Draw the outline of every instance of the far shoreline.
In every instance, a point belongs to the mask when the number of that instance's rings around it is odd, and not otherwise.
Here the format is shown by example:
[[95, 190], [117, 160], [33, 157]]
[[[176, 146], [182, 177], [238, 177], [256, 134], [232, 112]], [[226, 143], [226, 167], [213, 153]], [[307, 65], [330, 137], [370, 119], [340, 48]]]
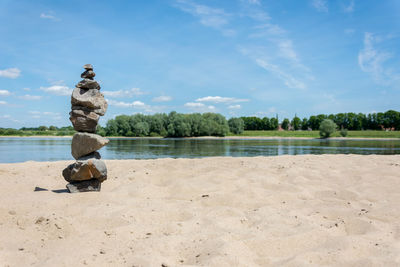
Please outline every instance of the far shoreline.
[[[117, 136], [113, 136], [109, 137], [105, 136], [106, 138], [111, 139], [183, 139], [181, 140], [190, 139], [200, 139], [206, 140], [210, 139], [219, 140], [250, 140], [248, 139], [257, 140], [275, 140], [279, 139], [286, 140], [332, 140], [336, 141], [345, 140], [374, 140], [400, 141], [400, 138], [395, 138], [391, 137], [387, 138], [371, 137], [332, 137], [328, 138], [306, 137], [293, 137], [271, 136], [228, 136], [222, 137], [210, 136], [188, 137], [182, 137], [178, 138], [174, 137], [135, 137]], [[11, 136], [0, 136], [0, 138], [55, 138], [53, 139], [62, 138], [72, 138], [72, 135], [64, 136], [41, 135], [23, 136], [13, 135]]]

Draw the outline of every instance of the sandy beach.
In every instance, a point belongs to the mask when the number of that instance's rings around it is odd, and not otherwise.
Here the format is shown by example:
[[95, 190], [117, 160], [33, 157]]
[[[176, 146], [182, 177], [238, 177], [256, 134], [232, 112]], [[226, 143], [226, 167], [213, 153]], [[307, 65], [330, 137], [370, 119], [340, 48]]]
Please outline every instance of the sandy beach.
[[65, 182], [61, 175], [63, 168], [74, 161], [42, 162], [29, 162], [13, 164], [0, 164], [0, 266], [363, 266], [400, 266], [400, 156], [320, 155], [241, 158], [169, 159], [145, 160], [106, 160], [110, 177], [103, 183], [101, 192], [70, 194], [65, 191]]

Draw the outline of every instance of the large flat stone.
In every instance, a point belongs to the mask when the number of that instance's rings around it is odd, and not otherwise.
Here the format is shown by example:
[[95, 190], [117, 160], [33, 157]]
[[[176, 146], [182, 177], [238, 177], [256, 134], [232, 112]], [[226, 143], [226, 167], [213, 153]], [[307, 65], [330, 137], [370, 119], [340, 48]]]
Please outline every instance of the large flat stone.
[[87, 89], [75, 88], [72, 93], [71, 98], [71, 102], [72, 106], [80, 106], [88, 108], [90, 110], [98, 110], [96, 109], [104, 110], [103, 115], [106, 111], [108, 106], [106, 100], [105, 100], [103, 95], [99, 90], [93, 89]]
[[62, 173], [64, 178], [67, 182], [83, 181], [85, 180], [96, 179], [102, 182], [107, 179], [107, 169], [104, 161], [95, 158], [91, 158], [86, 160], [79, 160], [65, 168]]
[[81, 157], [89, 154], [98, 150], [110, 142], [109, 141], [108, 139], [96, 134], [86, 133], [75, 133], [72, 139], [71, 148], [71, 153], [74, 158], [77, 159]]
[[86, 111], [82, 110], [72, 110], [70, 113], [70, 118], [69, 118], [73, 125], [75, 130], [79, 132], [84, 132], [95, 133], [99, 118], [99, 115], [93, 112]]
[[107, 103], [106, 105], [102, 107], [97, 109], [89, 108], [83, 106], [73, 105], [71, 106], [71, 110], [81, 110], [87, 112], [93, 112], [99, 115], [100, 116], [104, 116], [105, 113], [107, 108]]
[[92, 79], [88, 79], [86, 78], [82, 80], [76, 85], [76, 87], [84, 89], [95, 89], [100, 90], [101, 87], [100, 86], [97, 81], [96, 81]]
[[99, 180], [95, 179], [93, 179], [89, 180], [76, 182], [72, 182], [66, 185], [66, 186], [70, 193], [88, 192], [93, 191], [100, 191], [101, 189], [101, 183]]

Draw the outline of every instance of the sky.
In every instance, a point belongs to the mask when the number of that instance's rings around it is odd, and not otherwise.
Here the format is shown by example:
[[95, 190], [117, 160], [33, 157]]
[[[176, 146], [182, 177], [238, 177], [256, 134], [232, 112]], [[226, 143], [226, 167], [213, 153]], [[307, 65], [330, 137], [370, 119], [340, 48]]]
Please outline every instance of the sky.
[[109, 106], [106, 115], [99, 120], [101, 125], [120, 114], [150, 114], [174, 111], [185, 113], [201, 112], [217, 112], [227, 117], [248, 116], [292, 118], [296, 115], [302, 118], [312, 115], [345, 112], [369, 113], [400, 109], [400, 1], [395, 0], [193, 0], [102, 1], [74, 0], [64, 1], [58, 0], [0, 0], [0, 127], [35, 127], [41, 125], [69, 126], [70, 96], [82, 73], [84, 64], [91, 63]]

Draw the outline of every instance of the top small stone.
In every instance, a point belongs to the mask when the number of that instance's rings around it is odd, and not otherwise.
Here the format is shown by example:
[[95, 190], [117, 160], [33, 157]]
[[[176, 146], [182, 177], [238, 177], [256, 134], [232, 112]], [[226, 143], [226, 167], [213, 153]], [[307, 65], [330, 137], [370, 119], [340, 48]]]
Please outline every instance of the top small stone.
[[93, 70], [93, 66], [90, 64], [85, 64], [83, 67], [84, 69], [89, 70]]

